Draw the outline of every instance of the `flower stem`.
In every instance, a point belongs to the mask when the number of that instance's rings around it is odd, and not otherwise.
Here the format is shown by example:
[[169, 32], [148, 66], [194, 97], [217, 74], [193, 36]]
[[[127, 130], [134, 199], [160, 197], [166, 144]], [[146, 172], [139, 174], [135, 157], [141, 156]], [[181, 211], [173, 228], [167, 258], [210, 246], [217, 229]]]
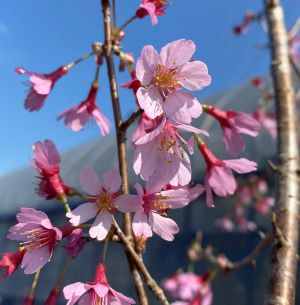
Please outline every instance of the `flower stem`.
[[37, 285], [40, 274], [40, 270], [41, 269], [37, 270], [34, 276], [33, 280], [29, 294], [29, 295], [33, 296], [35, 291], [35, 289]]
[[127, 27], [130, 23], [136, 19], [136, 15], [133, 16], [126, 21], [118, 30], [118, 34]]
[[66, 65], [67, 69], [69, 69], [76, 65], [77, 64], [87, 59], [93, 55], [94, 55], [94, 52], [92, 52], [90, 53], [85, 55], [72, 62], [70, 62], [70, 63]]
[[61, 286], [63, 280], [68, 269], [71, 262], [71, 258], [68, 258], [63, 267], [62, 271], [61, 271], [59, 276], [57, 282], [56, 286]]
[[102, 249], [100, 262], [104, 264], [105, 264], [105, 262], [107, 251], [109, 240], [109, 234], [108, 234], [105, 239], [103, 243], [103, 247]]

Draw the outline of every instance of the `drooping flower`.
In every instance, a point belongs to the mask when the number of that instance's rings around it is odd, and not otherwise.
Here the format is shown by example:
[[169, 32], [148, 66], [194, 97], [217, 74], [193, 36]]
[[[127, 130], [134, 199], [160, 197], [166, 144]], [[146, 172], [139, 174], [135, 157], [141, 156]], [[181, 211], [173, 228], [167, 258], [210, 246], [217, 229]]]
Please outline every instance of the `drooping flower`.
[[191, 154], [193, 151], [193, 136], [186, 142], [179, 132], [179, 130], [207, 134], [206, 132], [189, 125], [171, 123], [164, 117], [160, 117], [154, 122], [157, 127], [149, 130], [145, 130], [145, 135], [142, 136], [134, 142], [135, 148], [133, 166], [135, 173], [140, 175], [142, 179], [148, 181], [151, 177], [152, 182], [157, 184], [159, 187], [169, 183], [173, 186], [183, 186], [189, 183], [191, 179], [191, 168], [189, 156], [183, 149], [183, 145], [187, 147]]
[[68, 193], [71, 189], [70, 187], [65, 185], [62, 180], [60, 176], [60, 171], [59, 164], [61, 160], [58, 152], [54, 143], [50, 140], [46, 140], [43, 142], [37, 141], [33, 146], [33, 158], [32, 162], [33, 166], [40, 174], [38, 187], [37, 190], [37, 194], [42, 197], [48, 200], [50, 199], [57, 198], [61, 200], [65, 200], [66, 193]]
[[131, 81], [130, 81], [126, 83], [121, 84], [121, 87], [124, 88], [131, 89], [135, 97], [138, 90], [141, 86], [141, 82], [137, 79], [136, 75], [136, 71], [134, 70], [132, 70], [130, 74], [131, 74]]
[[24, 255], [26, 253], [26, 249], [24, 248], [22, 248], [17, 251], [18, 252], [12, 253], [4, 253], [2, 254], [2, 258], [0, 261], [0, 280], [6, 277], [10, 277], [14, 273], [21, 263]]
[[165, 14], [165, 10], [169, 5], [169, 1], [167, 0], [142, 0], [142, 4], [141, 2], [139, 9], [136, 12], [135, 16], [138, 18], [143, 18], [148, 15], [149, 15], [152, 25], [156, 25], [158, 22], [157, 16], [161, 16]]
[[89, 120], [92, 119], [96, 122], [100, 129], [102, 135], [105, 136], [109, 134], [110, 124], [108, 118], [103, 115], [96, 103], [96, 97], [98, 90], [98, 83], [94, 82], [91, 86], [87, 99], [79, 104], [79, 105], [71, 108], [65, 111], [58, 116], [57, 120], [64, 119], [65, 125], [72, 129], [72, 130], [76, 132], [82, 130]]
[[264, 109], [260, 108], [259, 108], [253, 113], [253, 117], [258, 121], [261, 123], [262, 127], [266, 129], [274, 140], [277, 136], [277, 122], [275, 118], [275, 114], [273, 113], [267, 113]]
[[208, 272], [200, 276], [190, 272], [187, 273], [177, 273], [171, 277], [163, 280], [162, 284], [165, 289], [171, 294], [173, 298], [177, 298], [184, 301], [178, 301], [171, 304], [177, 304], [202, 305], [211, 305], [213, 297], [209, 281], [210, 281], [210, 273]]
[[208, 73], [207, 66], [202, 61], [190, 61], [196, 49], [195, 44], [190, 40], [181, 39], [168, 44], [161, 49], [160, 54], [150, 45], [144, 47], [137, 62], [136, 71], [137, 79], [144, 85], [138, 89], [137, 94], [138, 104], [152, 120], [163, 113], [169, 118], [177, 122], [187, 124], [191, 123], [192, 118], [198, 118], [202, 111], [199, 101], [193, 96], [188, 93], [182, 91], [179, 89], [184, 88], [192, 91], [199, 90], [210, 84], [211, 78]]
[[81, 251], [87, 242], [87, 239], [83, 237], [83, 230], [80, 228], [73, 230], [71, 234], [67, 237], [67, 243], [64, 247], [65, 251], [66, 251], [70, 258], [75, 259], [77, 256]]
[[119, 66], [119, 71], [122, 72], [125, 70], [126, 66], [130, 65], [130, 66], [134, 64], [135, 61], [134, 60], [133, 53], [129, 52], [130, 53], [125, 53], [121, 51], [119, 55], [120, 59]]
[[136, 212], [134, 216], [132, 225], [135, 236], [140, 237], [148, 238], [152, 236], [152, 231], [167, 241], [172, 241], [174, 238], [174, 234], [178, 233], [179, 229], [176, 223], [171, 219], [166, 217], [169, 210], [181, 208], [187, 205], [190, 201], [188, 191], [184, 189], [170, 190], [153, 189], [146, 187], [145, 191], [140, 184], [136, 183], [135, 188], [139, 198], [142, 203], [142, 210]]
[[233, 33], [236, 35], [240, 35], [246, 33], [255, 20], [259, 20], [261, 19], [261, 15], [259, 14], [257, 14], [251, 11], [247, 12], [246, 12], [243, 19], [243, 22], [233, 27]]
[[257, 164], [254, 162], [244, 158], [229, 160], [225, 160], [217, 159], [205, 144], [202, 140], [198, 145], [199, 149], [200, 150], [207, 165], [207, 169], [205, 175], [205, 184], [204, 184], [206, 191], [206, 202], [209, 207], [213, 207], [214, 206], [212, 194], [212, 189], [217, 196], [223, 197], [234, 194], [237, 187], [237, 184], [233, 175], [232, 170], [236, 171], [238, 173], [247, 173], [256, 170]]
[[79, 301], [79, 304], [98, 305], [98, 304], [125, 305], [135, 304], [135, 301], [119, 292], [116, 291], [108, 284], [106, 276], [105, 268], [103, 264], [99, 264], [97, 268], [94, 282], [89, 282], [85, 283], [77, 282], [64, 287], [63, 292], [66, 300], [68, 300], [67, 305], [72, 305]]
[[124, 212], [135, 212], [141, 209], [140, 201], [136, 195], [124, 194], [120, 195], [118, 191], [121, 185], [121, 179], [120, 175], [117, 171], [111, 170], [104, 173], [102, 178], [103, 182], [101, 182], [94, 171], [90, 168], [86, 166], [79, 174], [79, 179], [82, 189], [90, 196], [86, 203], [80, 205], [72, 211], [67, 213], [66, 216], [70, 219], [70, 223], [76, 226], [96, 217], [94, 222], [89, 231], [90, 236], [93, 238], [97, 238], [99, 241], [104, 239], [110, 230], [112, 222], [112, 214], [117, 210]]
[[255, 206], [254, 206], [257, 212], [262, 215], [267, 215], [270, 211], [275, 205], [275, 199], [274, 197], [266, 196], [267, 197], [262, 196], [256, 203]]
[[12, 240], [16, 240], [22, 242], [22, 245], [26, 250], [22, 260], [21, 268], [24, 268], [24, 274], [30, 274], [34, 273], [39, 269], [43, 267], [51, 258], [53, 252], [59, 240], [61, 240], [63, 236], [63, 232], [58, 228], [53, 226], [45, 213], [31, 208], [21, 208], [21, 212], [16, 215], [18, 223], [9, 229], [9, 233], [6, 237]]
[[30, 90], [24, 104], [25, 108], [26, 109], [31, 112], [34, 111], [39, 111], [43, 107], [45, 100], [50, 93], [54, 86], [57, 81], [69, 71], [68, 66], [62, 66], [53, 72], [48, 74], [43, 74], [35, 73], [20, 67], [17, 67], [15, 70], [16, 73], [21, 74], [25, 74], [29, 76], [29, 82]]
[[244, 151], [245, 149], [245, 144], [241, 134], [246, 134], [253, 137], [256, 137], [261, 126], [259, 122], [252, 116], [242, 112], [232, 111], [234, 110], [225, 111], [209, 105], [203, 105], [203, 109], [209, 114], [218, 120], [222, 128], [223, 134], [223, 141], [225, 145], [227, 151], [233, 156], [237, 156], [239, 152]]

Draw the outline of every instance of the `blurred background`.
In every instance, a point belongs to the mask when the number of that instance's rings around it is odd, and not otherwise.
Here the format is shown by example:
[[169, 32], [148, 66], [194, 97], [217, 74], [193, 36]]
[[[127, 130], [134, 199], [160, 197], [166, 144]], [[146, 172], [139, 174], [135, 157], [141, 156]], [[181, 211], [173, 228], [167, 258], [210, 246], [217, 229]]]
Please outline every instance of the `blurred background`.
[[[62, 155], [61, 171], [64, 182], [78, 188], [77, 172], [86, 165], [92, 166], [99, 174], [108, 169], [117, 168], [116, 146], [113, 127], [109, 136], [102, 138], [96, 124], [90, 124], [81, 132], [76, 133], [55, 120], [60, 113], [84, 100], [94, 76], [94, 62], [91, 58], [77, 65], [57, 83], [42, 109], [37, 113], [28, 113], [23, 106], [28, 89], [23, 83], [27, 80], [14, 72], [15, 67], [20, 66], [36, 72], [47, 73], [90, 52], [92, 42], [103, 41], [103, 25], [99, 1], [51, 0], [1, 0], [0, 7], [0, 97], [1, 108], [0, 191], [1, 195], [0, 214], [0, 252], [16, 251], [16, 244], [5, 239], [8, 228], [15, 223], [15, 214], [23, 205], [46, 211], [54, 224], [63, 223], [64, 212], [55, 201], [46, 201], [35, 194], [36, 173], [31, 169], [32, 145], [39, 140], [50, 139], [55, 142]], [[246, 12], [251, 11], [258, 13], [262, 12], [262, 0], [216, 0], [206, 1], [192, 0], [184, 1], [174, 0], [156, 26], [152, 26], [148, 17], [136, 21], [126, 28], [126, 35], [122, 43], [124, 52], [132, 52], [136, 60], [145, 44], [154, 45], [158, 50], [167, 43], [180, 38], [192, 39], [197, 46], [195, 58], [205, 62], [212, 77], [212, 84], [203, 90], [195, 93], [199, 100], [226, 110], [231, 109], [253, 113], [265, 99], [272, 100], [272, 91], [269, 73], [270, 59], [267, 35], [256, 22], [242, 35], [235, 35], [232, 28], [242, 22]], [[184, 209], [171, 213], [181, 230], [171, 244], [155, 236], [148, 242], [145, 261], [158, 281], [173, 274], [179, 268], [186, 268], [188, 263], [186, 249], [198, 230], [203, 231], [203, 245], [212, 245], [217, 253], [224, 253], [233, 261], [245, 256], [253, 249], [259, 240], [258, 231], [267, 231], [269, 224], [269, 212], [260, 214], [255, 197], [243, 209], [247, 227], [234, 223], [232, 230], [223, 226], [219, 219], [236, 217], [236, 205], [241, 199], [238, 195], [232, 198], [216, 200], [216, 208], [210, 209], [205, 206], [205, 195], [201, 197]], [[227, 276], [220, 274], [213, 280], [214, 305], [244, 305], [263, 304], [268, 270], [268, 249], [260, 257], [255, 268], [250, 266]], [[274, 197], [274, 185], [273, 176], [266, 161], [274, 159], [276, 141], [265, 128], [257, 138], [245, 138], [247, 149], [242, 156], [258, 162], [257, 178], [244, 177], [239, 184], [244, 185], [260, 177], [268, 186], [263, 196]], [[115, 244], [110, 247], [107, 261], [109, 278], [115, 289], [135, 298], [125, 256], [121, 250], [121, 245]], [[93, 269], [99, 256], [97, 245], [89, 243], [71, 267], [64, 284], [91, 280]], [[19, 304], [29, 289], [32, 278], [18, 270], [14, 277], [0, 281], [0, 304]], [[59, 250], [45, 268], [37, 292], [37, 304], [42, 304], [53, 286], [65, 259], [65, 254]], [[213, 152], [220, 158], [231, 158], [226, 152], [221, 139], [221, 131], [217, 123], [207, 116], [194, 123], [208, 130], [211, 136], [208, 143]], [[100, 70], [100, 89], [97, 101], [102, 112], [113, 122], [113, 116], [105, 64]], [[137, 0], [126, 1], [116, 0], [117, 12], [117, 22], [119, 26], [135, 13], [141, 1]], [[288, 29], [294, 24], [300, 14], [300, 0], [282, 0]], [[123, 115], [127, 117], [136, 106], [132, 91], [118, 87]], [[197, 151], [192, 158], [194, 183], [202, 183], [205, 169], [202, 158]], [[130, 140], [128, 144], [131, 186], [137, 179], [131, 168], [132, 160], [132, 150]], [[129, 81], [131, 76], [126, 72], [116, 74], [119, 84]], [[205, 262], [199, 262], [194, 269], [200, 274], [210, 268]], [[253, 85], [253, 79], [259, 77], [265, 85], [264, 89]], [[298, 80], [295, 76], [295, 87], [299, 88]], [[129, 130], [129, 136], [134, 129], [133, 125]], [[159, 303], [153, 298], [153, 304]]]

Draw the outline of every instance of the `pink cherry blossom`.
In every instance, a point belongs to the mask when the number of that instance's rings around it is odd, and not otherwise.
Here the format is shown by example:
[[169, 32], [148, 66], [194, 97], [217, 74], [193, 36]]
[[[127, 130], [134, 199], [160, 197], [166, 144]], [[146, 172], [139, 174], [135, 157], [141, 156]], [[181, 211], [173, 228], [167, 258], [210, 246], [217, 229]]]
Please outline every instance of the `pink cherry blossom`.
[[230, 232], [234, 231], [235, 227], [235, 225], [231, 218], [228, 216], [223, 216], [225, 217], [220, 218], [215, 221], [215, 225], [221, 228], [222, 230]]
[[77, 282], [64, 287], [63, 291], [65, 299], [68, 300], [67, 305], [72, 305], [79, 301], [79, 304], [86, 305], [110, 304], [117, 305], [126, 305], [135, 304], [134, 300], [111, 288], [107, 281], [106, 276], [104, 264], [100, 264], [97, 268], [96, 272], [95, 281], [86, 283]]
[[272, 114], [266, 113], [267, 112], [263, 109], [259, 108], [253, 114], [254, 118], [261, 123], [262, 127], [266, 129], [274, 140], [277, 136], [277, 121], [276, 123], [275, 115], [271, 113]]
[[178, 301], [171, 304], [177, 304], [202, 305], [208, 305], [212, 304], [212, 299], [213, 297], [210, 285], [209, 283], [210, 273], [206, 273], [200, 276], [190, 272], [188, 273], [177, 273], [171, 277], [163, 280], [162, 284], [165, 289], [171, 294], [173, 298], [178, 298], [184, 301]]
[[244, 207], [238, 204], [238, 205], [235, 206], [235, 217], [237, 224], [237, 229], [242, 232], [249, 232], [254, 231], [257, 229], [257, 225], [253, 222], [247, 219], [245, 215], [245, 211]]
[[[131, 74], [131, 81], [130, 81], [126, 83], [121, 84], [121, 87], [124, 88], [131, 89], [135, 97], [138, 90], [141, 86], [141, 82], [136, 78], [136, 71], [133, 69], [130, 74]], [[137, 99], [136, 100], [137, 102]]]
[[244, 16], [243, 21], [242, 23], [235, 26], [234, 25], [233, 32], [236, 35], [240, 35], [246, 33], [249, 29], [253, 22], [254, 21], [261, 18], [261, 15], [250, 11], [248, 12], [246, 12]]
[[247, 173], [256, 170], [257, 165], [255, 162], [245, 159], [245, 158], [229, 160], [223, 160], [217, 159], [204, 143], [205, 142], [201, 142], [198, 146], [206, 162], [207, 168], [205, 175], [206, 202], [209, 207], [214, 207], [213, 199], [212, 194], [212, 189], [217, 196], [223, 197], [234, 194], [237, 187], [237, 184], [233, 175], [232, 170], [236, 171], [238, 173]]
[[21, 74], [25, 74], [29, 76], [29, 82], [30, 90], [24, 105], [27, 110], [31, 112], [34, 111], [39, 111], [43, 107], [45, 100], [50, 93], [54, 86], [57, 81], [64, 75], [69, 71], [68, 67], [62, 66], [53, 72], [48, 74], [43, 74], [35, 73], [20, 67], [17, 67], [15, 70], [16, 73]]
[[39, 269], [43, 267], [51, 258], [53, 252], [58, 242], [63, 236], [63, 232], [59, 229], [53, 226], [45, 213], [31, 208], [21, 208], [21, 213], [18, 213], [16, 217], [19, 223], [10, 228], [7, 237], [12, 240], [16, 240], [21, 242], [26, 251], [22, 260], [21, 268], [24, 268], [24, 274], [30, 274], [34, 273]]
[[142, 2], [139, 8], [136, 12], [136, 17], [139, 18], [143, 18], [148, 15], [149, 15], [152, 25], [156, 25], [158, 23], [157, 16], [161, 16], [165, 14], [165, 10], [169, 5], [169, 1], [167, 0], [142, 0]]
[[26, 249], [24, 248], [21, 249], [14, 253], [4, 253], [2, 254], [2, 258], [0, 261], [0, 280], [6, 277], [9, 277], [14, 273], [21, 263], [25, 253], [26, 253]]
[[163, 188], [164, 190], [173, 189], [173, 190], [182, 189], [188, 191], [189, 195], [189, 202], [191, 202], [197, 199], [205, 190], [204, 186], [200, 184], [191, 185], [179, 186], [176, 187], [168, 184], [167, 186]]
[[275, 205], [275, 198], [273, 197], [262, 197], [256, 202], [255, 207], [255, 208], [259, 214], [263, 215], [267, 215], [270, 211]]
[[204, 110], [218, 120], [222, 128], [223, 134], [223, 139], [226, 149], [231, 155], [236, 156], [238, 155], [238, 153], [245, 150], [245, 144], [243, 139], [240, 134], [246, 134], [253, 137], [256, 137], [261, 126], [259, 122], [254, 118], [252, 116], [242, 112], [237, 112], [232, 110], [226, 111], [222, 111], [222, 110], [212, 106], [205, 105], [203, 108]]
[[104, 173], [102, 177], [102, 183], [94, 171], [90, 168], [86, 166], [79, 174], [79, 179], [82, 189], [90, 196], [86, 203], [80, 205], [72, 211], [67, 213], [66, 215], [74, 226], [77, 226], [95, 217], [95, 220], [90, 229], [89, 233], [92, 238], [96, 238], [100, 241], [104, 239], [110, 230], [112, 222], [112, 214], [117, 210], [124, 212], [135, 212], [141, 209], [140, 199], [135, 195], [126, 194], [120, 195], [118, 191], [121, 185], [121, 178], [119, 173], [114, 170], [110, 170]]
[[134, 132], [132, 133], [132, 137], [131, 139], [133, 144], [140, 138], [145, 135], [146, 135], [147, 131], [148, 131], [156, 127], [156, 120], [153, 120], [151, 119], [143, 112], [140, 117], [139, 120], [138, 125]]
[[70, 187], [65, 185], [62, 180], [60, 176], [60, 171], [59, 164], [61, 160], [60, 156], [54, 143], [50, 140], [46, 140], [43, 142], [37, 141], [33, 146], [33, 158], [32, 162], [33, 166], [40, 174], [38, 187], [37, 190], [37, 194], [42, 197], [48, 200], [53, 198], [64, 199], [67, 192], [70, 191]]
[[187, 141], [185, 141], [178, 130], [207, 134], [205, 131], [196, 128], [189, 125], [171, 123], [165, 117], [161, 117], [155, 120], [156, 127], [149, 130], [145, 130], [145, 135], [142, 136], [134, 142], [135, 148], [133, 166], [135, 173], [140, 175], [142, 179], [147, 181], [151, 178], [152, 182], [161, 186], [169, 183], [174, 186], [183, 186], [189, 183], [191, 179], [191, 166], [189, 156], [183, 149], [183, 145], [187, 147], [191, 154], [193, 151], [193, 144], [194, 138], [192, 137]]
[[72, 130], [76, 132], [82, 130], [89, 120], [92, 119], [96, 122], [100, 129], [102, 135], [104, 136], [109, 134], [110, 124], [109, 120], [102, 114], [100, 110], [96, 104], [96, 97], [98, 89], [98, 83], [93, 83], [90, 89], [87, 99], [79, 104], [79, 105], [69, 109], [60, 114], [57, 119], [64, 119], [65, 125], [72, 129]]
[[179, 229], [176, 223], [171, 219], [166, 217], [168, 210], [173, 209], [181, 208], [185, 206], [190, 202], [189, 197], [189, 192], [184, 189], [170, 190], [152, 189], [146, 186], [146, 190], [143, 189], [140, 184], [136, 183], [135, 186], [137, 193], [142, 204], [142, 210], [136, 212], [133, 219], [133, 231], [135, 236], [147, 238], [152, 237], [152, 231], [167, 241], [172, 241], [174, 238], [174, 234], [178, 233]]
[[137, 98], [140, 106], [152, 120], [163, 113], [169, 118], [177, 122], [187, 124], [191, 123], [192, 118], [197, 118], [201, 115], [202, 109], [198, 100], [187, 92], [183, 92], [179, 89], [184, 88], [192, 91], [199, 90], [210, 84], [211, 79], [206, 66], [202, 61], [190, 61], [196, 49], [195, 44], [190, 40], [181, 39], [168, 44], [161, 49], [160, 54], [150, 45], [144, 47], [137, 62], [136, 71], [137, 79], [144, 85], [137, 90]]

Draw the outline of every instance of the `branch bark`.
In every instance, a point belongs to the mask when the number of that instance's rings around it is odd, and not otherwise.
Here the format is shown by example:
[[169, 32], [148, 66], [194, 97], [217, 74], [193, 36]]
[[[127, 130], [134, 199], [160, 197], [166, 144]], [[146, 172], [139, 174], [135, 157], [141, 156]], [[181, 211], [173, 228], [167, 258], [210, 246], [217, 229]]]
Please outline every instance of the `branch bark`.
[[[105, 39], [104, 50], [108, 73], [111, 96], [115, 121], [116, 134], [117, 138], [118, 157], [120, 174], [122, 178], [122, 190], [125, 194], [129, 193], [129, 187], [127, 163], [126, 140], [126, 130], [121, 129], [122, 119], [118, 94], [112, 50], [111, 24], [110, 17], [111, 13], [109, 0], [102, 0], [101, 4], [102, 6], [102, 12], [104, 21]], [[144, 287], [143, 282], [136, 265], [128, 251], [125, 251], [128, 261], [134, 285], [139, 301], [141, 305], [149, 305], [148, 299]], [[125, 213], [124, 218], [124, 229], [126, 237], [133, 244], [133, 240], [131, 222], [131, 217], [130, 213]]]
[[278, 131], [278, 165], [280, 169], [278, 173], [277, 204], [278, 210], [276, 218], [276, 225], [282, 234], [283, 242], [276, 241], [277, 237], [275, 235], [275, 242], [273, 246], [271, 262], [271, 272], [269, 282], [269, 291], [266, 305], [293, 305], [295, 302], [295, 289], [298, 257], [299, 221], [298, 217], [299, 209], [299, 181], [297, 175], [297, 170], [299, 163], [299, 154], [297, 142], [297, 123], [295, 99], [289, 60], [288, 39], [287, 32], [284, 23], [283, 11], [279, 0], [264, 0], [266, 13], [268, 20], [269, 36], [271, 48], [272, 64], [271, 64], [275, 95]]

